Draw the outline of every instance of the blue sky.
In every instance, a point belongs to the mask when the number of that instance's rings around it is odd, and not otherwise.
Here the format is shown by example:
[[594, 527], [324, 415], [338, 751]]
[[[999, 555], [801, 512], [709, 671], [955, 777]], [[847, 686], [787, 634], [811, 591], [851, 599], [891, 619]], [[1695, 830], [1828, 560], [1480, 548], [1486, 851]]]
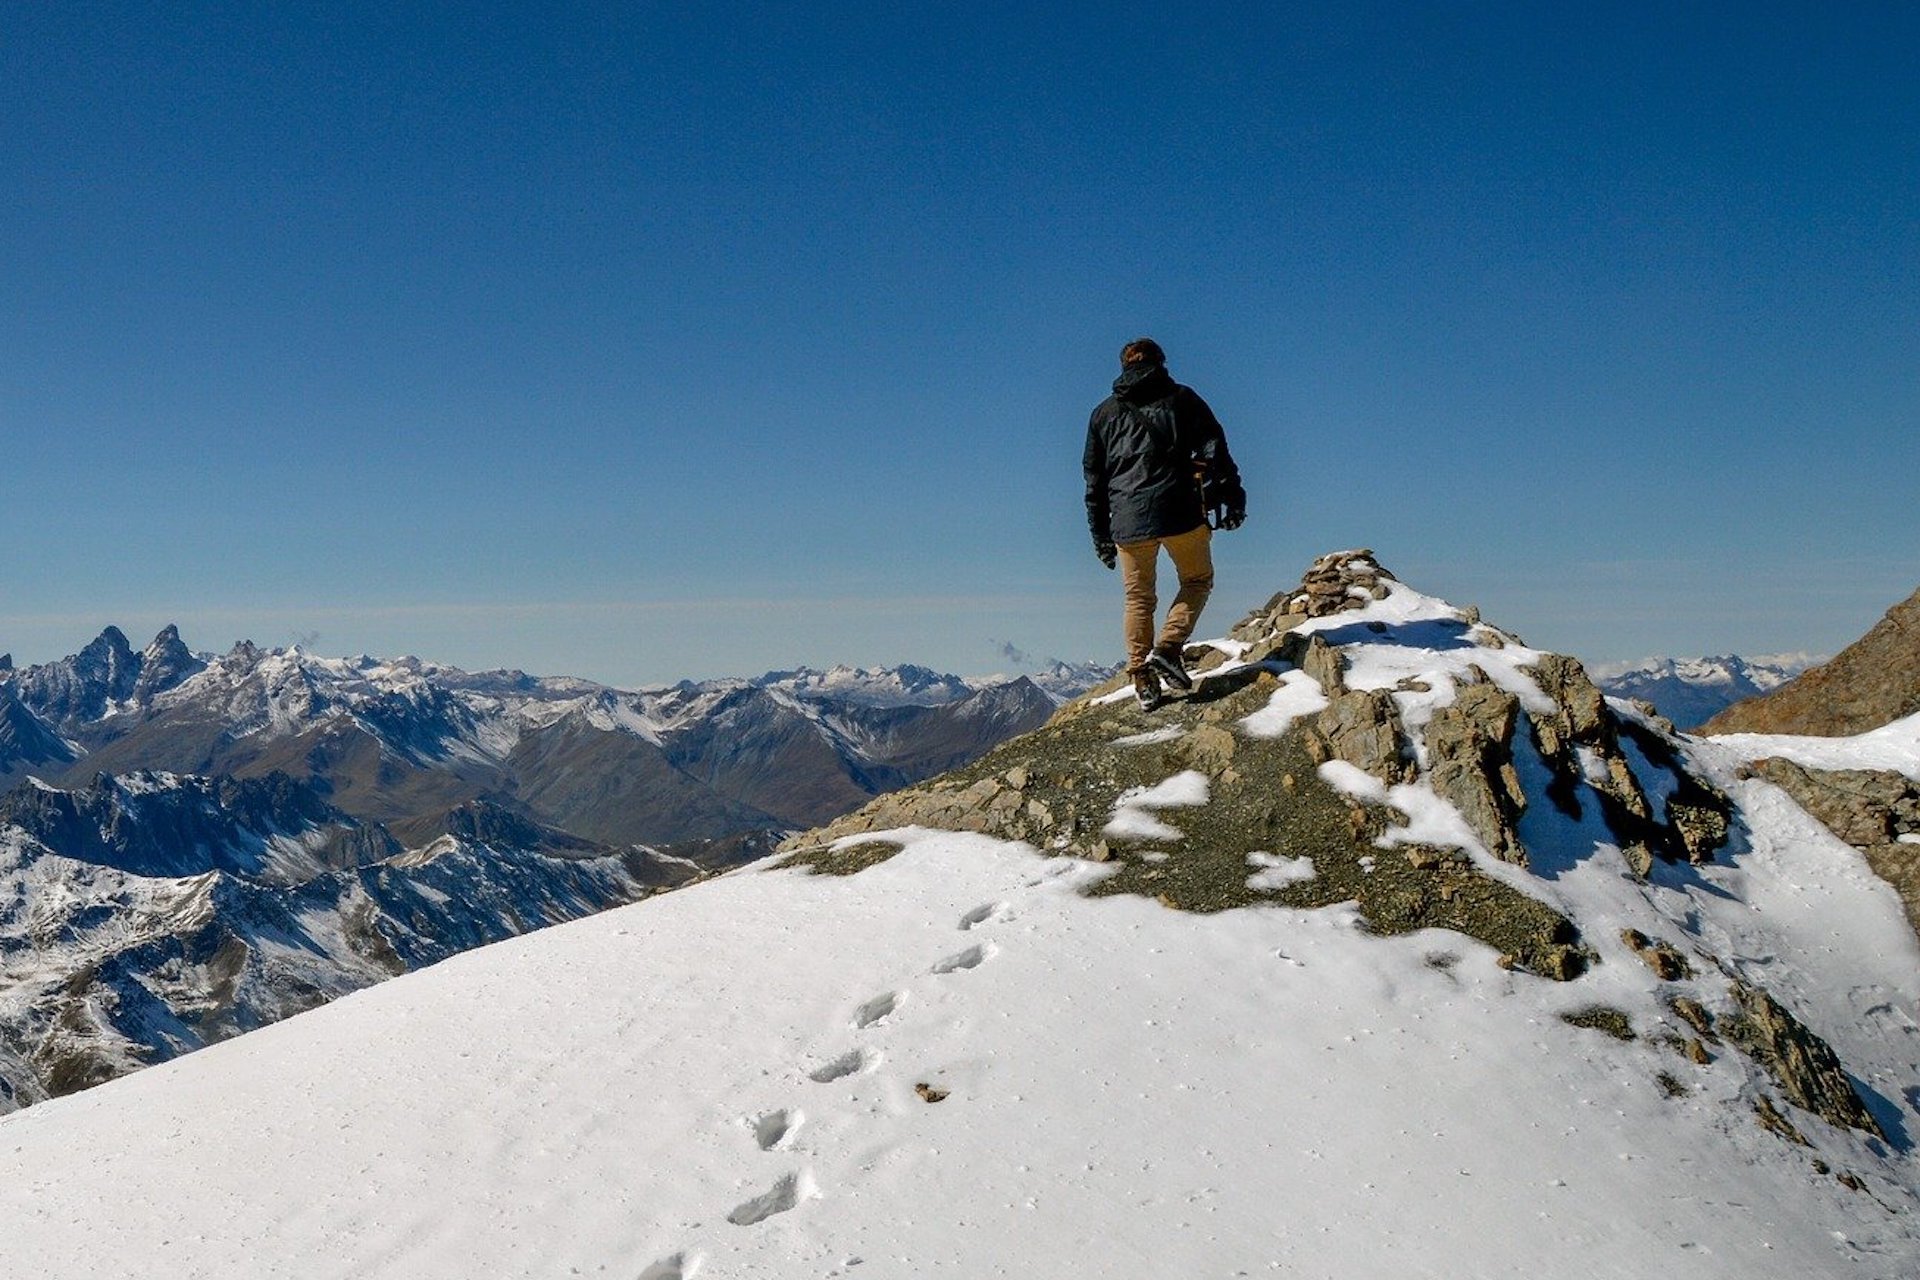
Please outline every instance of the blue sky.
[[1920, 397], [1920, 8], [1910, 5], [1161, 4], [912, 6], [35, 4], [0, 1], [0, 648], [27, 662], [69, 653], [111, 621], [140, 640], [171, 620], [204, 649], [247, 638], [641, 682], [843, 661], [1004, 670], [1003, 644], [1035, 656], [1116, 657], [1119, 587], [1090, 555], [1077, 464], [1085, 424], [1128, 338], [1151, 333], [1224, 421], [1252, 494], [1249, 525], [1217, 543], [1220, 583], [1207, 623], [1222, 629], [1330, 548], [1370, 544], [1396, 573], [1550, 646], [1591, 658], [1840, 647], [1920, 583], [1914, 442]]

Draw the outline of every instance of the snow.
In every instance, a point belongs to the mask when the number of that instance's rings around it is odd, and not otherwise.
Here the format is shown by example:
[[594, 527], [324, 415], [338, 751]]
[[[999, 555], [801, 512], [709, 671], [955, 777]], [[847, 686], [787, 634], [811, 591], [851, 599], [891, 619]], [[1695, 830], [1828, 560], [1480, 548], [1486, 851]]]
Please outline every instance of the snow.
[[[1179, 914], [1143, 898], [1080, 896], [1104, 869], [976, 836], [903, 832], [904, 853], [851, 879], [756, 869], [456, 958], [196, 1055], [0, 1120], [0, 1203], [11, 1275], [167, 1277], [930, 1276], [1888, 1276], [1912, 1274], [1920, 1249], [1911, 1196], [1876, 1174], [1868, 1196], [1809, 1173], [1807, 1157], [1723, 1105], [1746, 1084], [1737, 1054], [1688, 1071], [1690, 1096], [1664, 1099], [1652, 1079], [1677, 1060], [1649, 1042], [1621, 1044], [1558, 1019], [1584, 991], [1503, 971], [1488, 948], [1450, 933], [1371, 937], [1350, 908]], [[915, 1085], [949, 1091], [930, 1105]]]
[[[114, 776], [113, 784], [126, 795], [135, 796], [155, 793], [179, 787], [180, 781], [177, 775], [163, 771], [135, 771]], [[42, 789], [52, 789], [42, 784]]]
[[590, 726], [605, 732], [626, 732], [656, 745], [662, 743], [665, 726], [660, 720], [648, 715], [635, 705], [637, 699], [608, 693], [598, 697], [583, 699], [571, 704]]
[[1114, 746], [1133, 747], [1158, 744], [1176, 740], [1184, 735], [1186, 731], [1177, 726], [1170, 725], [1161, 728], [1123, 736], [1113, 740]]
[[1872, 731], [1851, 737], [1834, 738], [1790, 735], [1726, 734], [1704, 740], [1715, 755], [1737, 761], [1750, 761], [1768, 757], [1782, 757], [1809, 768], [1836, 770], [1892, 770], [1920, 782], [1920, 712]]
[[[801, 713], [833, 733], [841, 733], [823, 709], [843, 705], [895, 707], [957, 704], [995, 685], [992, 679], [969, 680], [913, 666], [771, 672], [757, 680], [727, 679], [627, 691], [571, 677], [530, 677], [519, 671], [468, 672], [414, 658], [325, 658], [295, 647], [267, 650], [241, 646], [157, 697], [154, 708], [211, 708], [233, 724], [236, 736], [287, 737], [311, 731], [316, 724], [350, 717], [402, 757], [498, 764], [512, 754], [525, 734], [576, 717], [598, 731], [628, 733], [658, 746], [678, 730], [714, 713], [744, 690], [761, 689], [777, 704]], [[1105, 677], [1104, 668], [1056, 663], [1033, 677], [1056, 703]], [[410, 703], [418, 734], [395, 733], [390, 718], [365, 716], [370, 705], [387, 712], [395, 701]]]
[[1342, 760], [1330, 760], [1320, 765], [1316, 771], [1322, 779], [1342, 793], [1364, 802], [1385, 803], [1387, 788], [1385, 783], [1350, 762]]
[[1425, 783], [1396, 784], [1387, 790], [1387, 803], [1407, 816], [1408, 823], [1388, 828], [1377, 840], [1384, 847], [1416, 843], [1458, 848], [1485, 853], [1481, 843], [1455, 807], [1442, 799]]
[[1247, 888], [1257, 890], [1280, 890], [1292, 884], [1314, 879], [1315, 871], [1311, 857], [1290, 857], [1261, 851], [1248, 854], [1248, 864], [1258, 869], [1247, 880]]
[[804, 667], [793, 670], [770, 672], [755, 682], [764, 688], [777, 689], [799, 700], [827, 699], [876, 707], [890, 707], [945, 704], [962, 700], [992, 683], [1005, 683], [1017, 677], [964, 678], [911, 665], [894, 668], [858, 668], [843, 663], [825, 671]]
[[1103, 830], [1109, 839], [1177, 841], [1183, 838], [1179, 830], [1159, 820], [1153, 812], [1161, 808], [1202, 806], [1207, 803], [1210, 792], [1209, 780], [1205, 774], [1195, 770], [1187, 770], [1172, 776], [1149, 788], [1135, 788], [1125, 791], [1116, 799], [1111, 818]]
[[1240, 727], [1252, 737], [1277, 738], [1284, 735], [1297, 718], [1324, 710], [1330, 703], [1316, 680], [1297, 670], [1286, 670], [1279, 675], [1279, 685], [1266, 706], [1241, 720]]

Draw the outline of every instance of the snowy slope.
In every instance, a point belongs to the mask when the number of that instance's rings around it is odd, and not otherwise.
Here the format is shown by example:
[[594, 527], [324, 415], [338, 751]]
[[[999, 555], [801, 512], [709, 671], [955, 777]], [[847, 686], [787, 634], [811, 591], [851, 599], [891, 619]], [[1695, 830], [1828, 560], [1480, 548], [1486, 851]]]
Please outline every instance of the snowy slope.
[[[1675, 1103], [1649, 1086], [1656, 1049], [1617, 1045], [1554, 1016], [1583, 994], [1499, 969], [1490, 950], [1444, 933], [1372, 939], [1343, 911], [1250, 910], [1193, 918], [1142, 899], [1077, 897], [1097, 868], [966, 835], [927, 835], [902, 855], [849, 881], [757, 870], [476, 952], [184, 1060], [0, 1120], [0, 1189], [10, 1273], [56, 1276], [761, 1276], [1304, 1275], [1347, 1276], [1902, 1276], [1920, 1262], [1910, 1157], [1884, 1160], [1870, 1196], [1809, 1176], [1806, 1159], [1728, 1107], [1747, 1083], [1733, 1058], [1703, 1072], [1700, 1092]], [[1876, 918], [1874, 896], [1845, 885], [1837, 892]], [[935, 1105], [915, 1095], [922, 1082], [951, 1092]], [[1914, 996], [1910, 947], [1902, 1002]]]
[[1874, 730], [1846, 738], [1738, 733], [1719, 735], [1707, 741], [1715, 754], [1739, 762], [1774, 756], [1787, 758], [1805, 766], [1823, 769], [1892, 770], [1920, 782], [1920, 713]]
[[[1336, 647], [1343, 703], [1386, 697], [1418, 754], [1392, 784], [1338, 758], [1318, 766], [1325, 783], [1392, 806], [1362, 865], [1384, 883], [1425, 847], [1456, 849], [1472, 870], [1565, 914], [1592, 958], [1570, 981], [1549, 981], [1461, 931], [1369, 928], [1370, 892], [1311, 908], [1284, 903], [1334, 871], [1277, 843], [1238, 854], [1254, 904], [1210, 912], [1171, 909], [1147, 890], [1087, 896], [1219, 856], [1206, 822], [1249, 780], [1261, 744], [1285, 741], [1328, 703], [1311, 672], [1231, 640], [1193, 698], [1153, 718], [1097, 702], [1061, 728], [1123, 757], [1240, 741], [1229, 767], [1168, 770], [1085, 814], [1106, 862], [1009, 840], [913, 827], [890, 832], [902, 851], [843, 877], [768, 862], [652, 900], [469, 953], [167, 1065], [0, 1120], [0, 1259], [9, 1274], [246, 1277], [827, 1276], [1908, 1277], [1919, 1271], [1920, 948], [1890, 887], [1773, 786], [1738, 776], [1738, 749], [1678, 741], [1684, 768], [1722, 787], [1736, 809], [1733, 836], [1717, 853], [1634, 871], [1601, 814], [1606, 760], [1584, 746], [1577, 804], [1547, 804], [1545, 757], [1515, 738], [1524, 860], [1502, 860], [1437, 788], [1441, 733], [1454, 702], [1510, 692], [1539, 727], [1555, 714], [1542, 656], [1434, 598], [1385, 582], [1378, 599], [1294, 626]], [[1883, 1137], [1786, 1105], [1802, 1146], [1755, 1121], [1777, 1089], [1753, 1057], [1720, 1039], [1702, 1062], [1678, 1054], [1674, 999], [1696, 1000], [1730, 1028], [1735, 980], [1770, 990], [1837, 1051]], [[1675, 941], [1688, 973], [1659, 978], [1621, 935], [1628, 928]], [[1031, 809], [1064, 759], [1035, 748], [1005, 784]], [[1649, 795], [1671, 799], [1681, 778], [1623, 739], [1621, 748]], [[1632, 1041], [1566, 1022], [1599, 1005], [1632, 1022]]]
[[84, 791], [66, 792], [33, 781], [0, 798], [0, 1113], [75, 1091], [239, 1034], [469, 948], [629, 902], [692, 878], [702, 869], [648, 850], [594, 847], [481, 804], [454, 812], [437, 838], [411, 849], [331, 808], [309, 789], [284, 778], [235, 780], [144, 774], [102, 778]]

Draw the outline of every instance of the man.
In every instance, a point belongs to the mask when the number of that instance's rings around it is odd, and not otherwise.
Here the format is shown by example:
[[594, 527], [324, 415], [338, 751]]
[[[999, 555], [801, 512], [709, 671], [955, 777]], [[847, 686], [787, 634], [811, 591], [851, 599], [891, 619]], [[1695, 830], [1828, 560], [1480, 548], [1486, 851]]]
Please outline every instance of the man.
[[[1184, 692], [1194, 687], [1181, 654], [1212, 589], [1211, 525], [1233, 530], [1245, 519], [1245, 494], [1219, 422], [1201, 396], [1170, 378], [1161, 346], [1148, 337], [1129, 342], [1121, 352], [1122, 371], [1110, 396], [1094, 410], [1089, 423], [1084, 458], [1087, 514], [1097, 556], [1110, 569], [1120, 566], [1124, 592], [1124, 632], [1135, 693], [1142, 711], [1151, 712], [1163, 704], [1162, 681]], [[1179, 577], [1179, 590], [1155, 639], [1157, 557], [1164, 546]]]

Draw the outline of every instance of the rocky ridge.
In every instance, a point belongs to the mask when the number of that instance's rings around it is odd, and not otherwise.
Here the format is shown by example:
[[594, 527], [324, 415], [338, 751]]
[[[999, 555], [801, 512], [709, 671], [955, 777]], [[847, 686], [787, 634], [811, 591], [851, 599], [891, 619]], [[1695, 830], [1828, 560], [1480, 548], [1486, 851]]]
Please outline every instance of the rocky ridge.
[[1828, 662], [1811, 669], [1773, 691], [1732, 706], [1700, 726], [1704, 734], [1755, 733], [1844, 737], [1856, 735], [1920, 712], [1920, 590], [1896, 605], [1864, 636]]
[[[1093, 892], [1146, 894], [1175, 909], [1204, 912], [1263, 905], [1311, 908], [1352, 901], [1374, 932], [1450, 929], [1488, 943], [1513, 970], [1575, 984], [1601, 964], [1645, 965], [1665, 1004], [1656, 1025], [1635, 1027], [1625, 1015], [1600, 1003], [1570, 1019], [1624, 1037], [1642, 1035], [1673, 1047], [1676, 1063], [1706, 1061], [1733, 1046], [1756, 1066], [1752, 1114], [1784, 1136], [1794, 1133], [1793, 1108], [1880, 1140], [1887, 1135], [1826, 1042], [1733, 961], [1720, 958], [1700, 939], [1588, 936], [1567, 877], [1594, 858], [1616, 859], [1622, 876], [1647, 884], [1687, 882], [1689, 870], [1735, 856], [1743, 838], [1741, 810], [1678, 734], [1649, 708], [1609, 702], [1575, 659], [1528, 649], [1515, 635], [1404, 586], [1365, 549], [1322, 556], [1297, 588], [1280, 593], [1217, 641], [1188, 648], [1197, 690], [1150, 717], [1140, 715], [1117, 680], [1062, 708], [1049, 724], [932, 783], [893, 793], [781, 847], [792, 862], [847, 875], [890, 857], [899, 846], [886, 833], [912, 827], [981, 832], [1117, 867]], [[1663, 1074], [1662, 1087], [1686, 1092], [1684, 1081]]]

